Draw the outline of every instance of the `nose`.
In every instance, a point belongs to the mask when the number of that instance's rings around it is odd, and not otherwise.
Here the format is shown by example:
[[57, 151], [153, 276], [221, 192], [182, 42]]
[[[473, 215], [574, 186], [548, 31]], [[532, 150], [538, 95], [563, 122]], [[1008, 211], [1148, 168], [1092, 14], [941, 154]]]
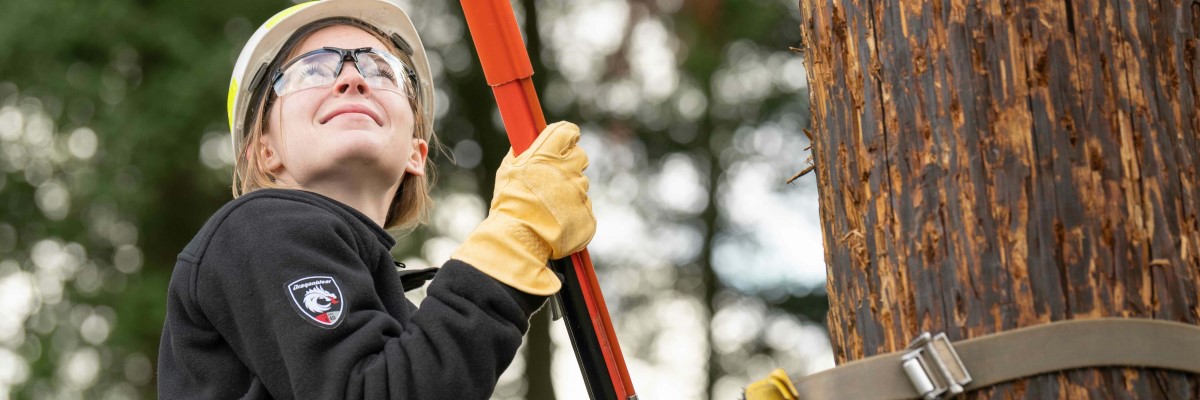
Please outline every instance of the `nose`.
[[[362, 77], [353, 61], [345, 61], [341, 72], [336, 81], [334, 86], [338, 94], [342, 95], [354, 92], [364, 96], [370, 96], [371, 90], [364, 78]], [[345, 65], [347, 63], [350, 65]]]

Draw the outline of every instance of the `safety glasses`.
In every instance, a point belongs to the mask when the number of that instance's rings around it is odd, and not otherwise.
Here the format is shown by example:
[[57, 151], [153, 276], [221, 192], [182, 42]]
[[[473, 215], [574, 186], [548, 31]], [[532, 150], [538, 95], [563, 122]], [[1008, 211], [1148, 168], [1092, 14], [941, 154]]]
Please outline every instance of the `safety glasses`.
[[345, 49], [333, 47], [323, 47], [303, 54], [289, 61], [279, 68], [272, 80], [272, 87], [277, 96], [283, 96], [307, 89], [328, 87], [334, 84], [347, 61], [351, 61], [370, 89], [394, 92], [409, 97], [414, 97], [415, 72], [390, 53], [372, 48]]

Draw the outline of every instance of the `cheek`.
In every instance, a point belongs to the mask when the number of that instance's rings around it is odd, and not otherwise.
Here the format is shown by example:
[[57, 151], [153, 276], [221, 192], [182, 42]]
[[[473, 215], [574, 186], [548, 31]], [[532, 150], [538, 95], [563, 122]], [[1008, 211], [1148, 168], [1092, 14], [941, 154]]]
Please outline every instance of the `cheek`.
[[389, 118], [398, 129], [402, 129], [411, 135], [414, 125], [414, 115], [410, 103], [404, 98], [399, 98], [384, 105], [387, 107]]
[[265, 132], [269, 134], [279, 132], [280, 112], [281, 105], [276, 98], [275, 102], [272, 106], [269, 111], [264, 117], [265, 119], [266, 128]]
[[301, 92], [276, 100], [276, 104], [273, 108], [270, 115], [271, 123], [277, 125], [290, 132], [295, 130], [300, 127], [305, 126], [315, 119], [315, 115], [319, 105], [319, 102], [311, 96], [303, 96], [304, 92]]

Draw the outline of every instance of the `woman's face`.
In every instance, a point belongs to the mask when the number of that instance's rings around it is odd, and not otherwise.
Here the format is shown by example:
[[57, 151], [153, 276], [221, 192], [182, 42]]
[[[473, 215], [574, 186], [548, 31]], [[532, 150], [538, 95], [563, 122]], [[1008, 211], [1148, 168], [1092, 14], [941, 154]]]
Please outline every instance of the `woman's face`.
[[[414, 137], [414, 116], [408, 98], [401, 93], [370, 87], [351, 62], [346, 62], [335, 82], [330, 86], [300, 90], [277, 99], [269, 111], [260, 157], [265, 167], [284, 185], [313, 190], [327, 188], [372, 187], [391, 188], [385, 195], [393, 195], [404, 173], [422, 176], [428, 147], [424, 140]], [[387, 49], [376, 37], [358, 28], [338, 24], [315, 31], [298, 45], [291, 57], [324, 47], [351, 49], [370, 47], [382, 50]]]

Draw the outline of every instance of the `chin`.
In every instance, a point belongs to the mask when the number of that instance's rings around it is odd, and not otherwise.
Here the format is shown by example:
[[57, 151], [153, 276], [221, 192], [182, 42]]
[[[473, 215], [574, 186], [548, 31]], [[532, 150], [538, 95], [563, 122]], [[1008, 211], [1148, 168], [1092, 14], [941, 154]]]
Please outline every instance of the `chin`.
[[309, 170], [302, 174], [301, 181], [310, 184], [325, 182], [340, 186], [352, 186], [375, 187], [389, 186], [400, 179], [403, 175], [403, 169], [381, 163], [376, 159], [357, 157], [349, 157], [350, 158], [334, 159], [324, 164], [312, 165]]
[[403, 172], [404, 165], [402, 155], [391, 149], [378, 144], [361, 142], [348, 143], [344, 142], [334, 147], [329, 155], [327, 167], [334, 169], [352, 169], [359, 173], [382, 174], [391, 174], [393, 169], [397, 175]]
[[[326, 138], [321, 145], [327, 149], [336, 153], [356, 154], [378, 152], [384, 147], [387, 139], [384, 133], [371, 130], [348, 129], [335, 132], [324, 136]], [[301, 145], [309, 146], [314, 145], [309, 143], [305, 143]]]

